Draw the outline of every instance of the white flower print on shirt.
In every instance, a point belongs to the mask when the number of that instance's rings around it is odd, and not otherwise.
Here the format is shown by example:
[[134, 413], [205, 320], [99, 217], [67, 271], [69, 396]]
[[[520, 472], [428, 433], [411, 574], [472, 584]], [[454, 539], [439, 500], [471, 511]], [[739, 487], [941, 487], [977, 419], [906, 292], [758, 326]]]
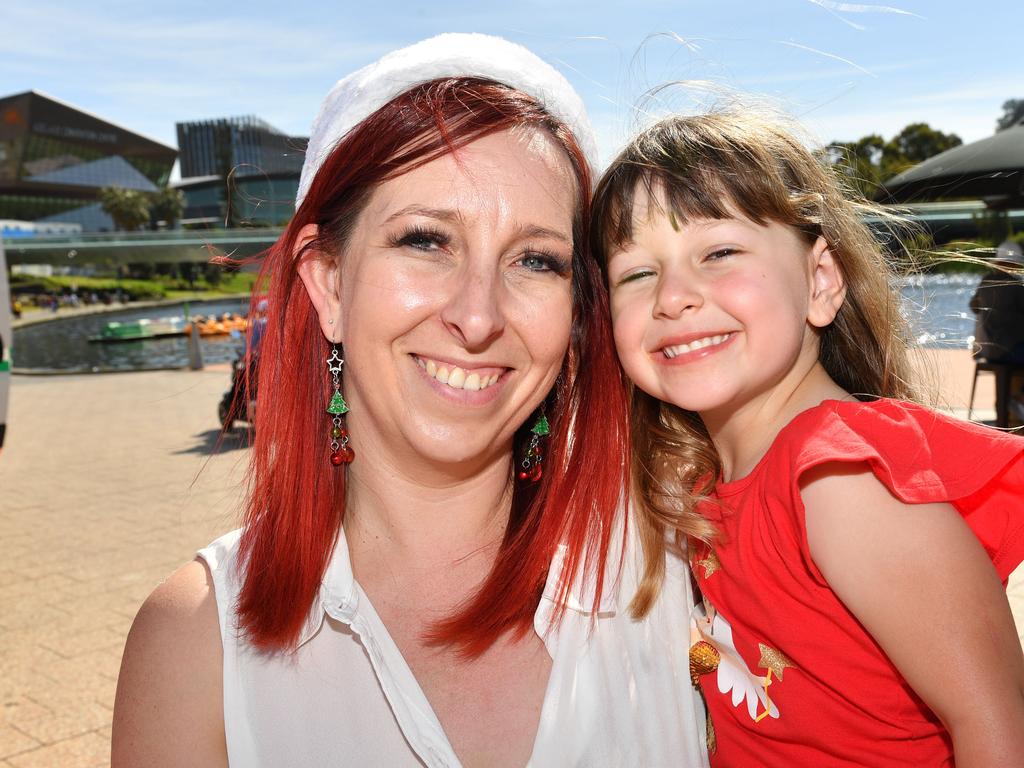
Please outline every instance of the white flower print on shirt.
[[[735, 647], [731, 626], [725, 618], [712, 607], [706, 611], [704, 606], [698, 604], [691, 614], [691, 629], [692, 643], [702, 640], [712, 645], [721, 654], [716, 674], [718, 690], [723, 694], [731, 694], [731, 703], [735, 707], [745, 700], [748, 714], [756, 723], [766, 716], [779, 719], [780, 714], [777, 707], [767, 694], [767, 687], [772, 683], [769, 677], [756, 675], [752, 672]], [[762, 711], [758, 714], [759, 704]]]

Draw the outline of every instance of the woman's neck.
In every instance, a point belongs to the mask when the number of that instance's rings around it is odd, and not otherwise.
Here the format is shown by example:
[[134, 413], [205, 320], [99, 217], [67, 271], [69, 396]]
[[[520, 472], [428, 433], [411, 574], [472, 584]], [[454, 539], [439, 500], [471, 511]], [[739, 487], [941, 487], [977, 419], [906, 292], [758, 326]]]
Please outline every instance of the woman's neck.
[[405, 570], [439, 573], [475, 571], [488, 573], [506, 528], [511, 508], [510, 456], [498, 454], [488, 463], [476, 466], [464, 476], [436, 471], [364, 445], [349, 469], [345, 519], [345, 530], [356, 575], [363, 581], [381, 564], [392, 570], [395, 563], [402, 563]]
[[780, 383], [758, 396], [724, 413], [701, 413], [702, 417], [721, 460], [724, 480], [731, 481], [744, 477], [754, 469], [769, 449], [779, 432], [798, 414], [827, 400], [849, 399], [850, 395], [831, 379], [815, 355], [813, 359], [795, 366]]

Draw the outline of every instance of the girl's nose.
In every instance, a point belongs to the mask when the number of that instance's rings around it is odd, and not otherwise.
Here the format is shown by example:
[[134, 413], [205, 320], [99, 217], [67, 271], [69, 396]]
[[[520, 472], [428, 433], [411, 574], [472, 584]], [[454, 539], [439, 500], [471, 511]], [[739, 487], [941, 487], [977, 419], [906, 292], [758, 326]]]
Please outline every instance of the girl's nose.
[[703, 303], [703, 296], [701, 288], [697, 281], [678, 275], [666, 273], [660, 279], [653, 309], [654, 316], [660, 318], [677, 318], [687, 310], [699, 308]]

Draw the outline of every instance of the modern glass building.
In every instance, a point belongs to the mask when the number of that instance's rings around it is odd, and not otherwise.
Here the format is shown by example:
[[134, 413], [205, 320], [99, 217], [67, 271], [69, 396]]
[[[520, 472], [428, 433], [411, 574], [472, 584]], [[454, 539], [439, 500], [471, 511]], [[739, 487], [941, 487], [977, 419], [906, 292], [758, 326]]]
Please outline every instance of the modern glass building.
[[0, 218], [28, 221], [56, 221], [80, 224], [86, 232], [113, 228], [97, 202], [100, 190], [111, 186], [146, 191], [155, 191], [166, 184], [177, 154], [176, 149], [135, 133], [39, 92], [29, 91], [0, 98]]
[[236, 176], [300, 174], [305, 150], [308, 139], [304, 137], [290, 137], [254, 115], [175, 124], [181, 156], [180, 165], [182, 179], [215, 175], [226, 179], [230, 173]]
[[286, 223], [294, 212], [294, 201], [308, 138], [289, 136], [254, 116], [176, 123], [182, 180], [175, 185], [185, 193], [186, 209], [182, 224], [195, 227], [276, 226]]
[[193, 228], [277, 227], [285, 225], [294, 214], [294, 202], [298, 186], [298, 173], [293, 174], [229, 176], [226, 180], [217, 175], [181, 179], [173, 185], [185, 194], [186, 206], [181, 223], [184, 227]]

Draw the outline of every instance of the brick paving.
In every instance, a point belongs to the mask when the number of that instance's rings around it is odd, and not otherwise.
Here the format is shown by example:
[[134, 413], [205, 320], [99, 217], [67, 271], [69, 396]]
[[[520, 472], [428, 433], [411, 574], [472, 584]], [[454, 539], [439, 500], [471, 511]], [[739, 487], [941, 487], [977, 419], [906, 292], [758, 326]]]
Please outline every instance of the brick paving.
[[233, 528], [247, 452], [242, 429], [214, 454], [217, 438], [216, 404], [230, 382], [227, 368], [55, 377], [16, 376], [13, 380], [6, 443], [0, 458], [0, 766], [20, 768], [89, 768], [109, 765], [110, 724], [117, 674], [126, 634], [142, 600], [165, 577], [215, 536]]
[[[6, 444], [0, 458], [0, 768], [98, 768], [109, 765], [110, 723], [118, 668], [126, 634], [142, 600], [165, 577], [211, 539], [235, 527], [240, 485], [248, 452], [242, 429], [215, 450], [217, 442], [216, 403], [230, 381], [226, 365], [204, 370], [47, 377], [17, 376], [13, 378]], [[919, 361], [940, 388], [945, 405], [958, 414], [964, 411], [973, 368], [965, 352], [928, 352]], [[989, 378], [979, 381], [977, 418], [992, 419], [993, 386]], [[1024, 608], [1024, 578], [1013, 601]]]

